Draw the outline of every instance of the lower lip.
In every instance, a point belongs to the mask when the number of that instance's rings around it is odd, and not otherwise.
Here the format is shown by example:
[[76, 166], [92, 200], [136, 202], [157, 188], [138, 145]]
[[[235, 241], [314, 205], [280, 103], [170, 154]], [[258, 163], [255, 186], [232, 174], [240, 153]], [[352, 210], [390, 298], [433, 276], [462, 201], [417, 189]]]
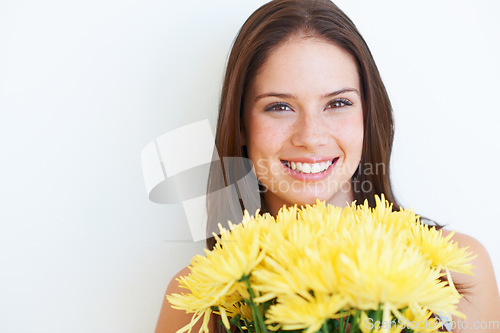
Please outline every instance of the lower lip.
[[328, 177], [331, 173], [339, 158], [335, 158], [330, 166], [325, 170], [321, 172], [317, 173], [310, 173], [308, 174], [295, 171], [288, 167], [282, 162], [282, 164], [285, 170], [285, 173], [293, 177], [294, 179], [302, 181], [317, 181], [322, 180]]

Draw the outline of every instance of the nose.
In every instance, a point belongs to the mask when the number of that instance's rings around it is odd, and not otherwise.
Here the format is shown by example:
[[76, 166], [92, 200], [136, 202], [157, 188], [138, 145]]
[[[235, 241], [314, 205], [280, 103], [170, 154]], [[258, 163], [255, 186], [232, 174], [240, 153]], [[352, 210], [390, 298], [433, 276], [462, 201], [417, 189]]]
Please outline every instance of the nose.
[[295, 146], [302, 147], [313, 150], [321, 146], [326, 145], [328, 138], [328, 130], [326, 120], [322, 118], [318, 113], [312, 114], [303, 113], [296, 121], [292, 138], [292, 142]]

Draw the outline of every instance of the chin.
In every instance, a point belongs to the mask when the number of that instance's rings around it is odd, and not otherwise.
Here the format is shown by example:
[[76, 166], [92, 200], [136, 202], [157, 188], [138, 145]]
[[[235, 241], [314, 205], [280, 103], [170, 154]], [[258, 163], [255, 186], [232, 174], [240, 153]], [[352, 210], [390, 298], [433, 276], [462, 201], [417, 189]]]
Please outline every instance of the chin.
[[317, 200], [329, 202], [332, 198], [330, 195], [320, 194], [313, 194], [309, 195], [305, 195], [298, 198], [294, 198], [296, 199], [291, 201], [293, 206], [293, 204], [304, 205], [311, 205], [316, 204]]

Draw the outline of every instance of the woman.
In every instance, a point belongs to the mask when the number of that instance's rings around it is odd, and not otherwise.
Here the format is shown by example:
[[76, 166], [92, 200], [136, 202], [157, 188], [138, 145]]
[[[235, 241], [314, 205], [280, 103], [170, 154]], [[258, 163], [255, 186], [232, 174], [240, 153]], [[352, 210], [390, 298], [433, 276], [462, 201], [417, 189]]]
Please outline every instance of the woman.
[[[216, 144], [218, 154], [223, 157], [238, 157], [235, 164], [224, 166], [224, 173], [212, 168], [209, 184], [209, 199], [207, 203], [209, 230], [213, 230], [216, 223], [225, 220], [224, 213], [233, 212], [235, 221], [243, 208], [253, 211], [257, 208], [275, 214], [282, 205], [314, 203], [317, 198], [336, 205], [344, 205], [355, 200], [362, 203], [366, 198], [372, 206], [374, 195], [383, 193], [396, 209], [400, 208], [392, 192], [389, 177], [389, 164], [393, 138], [393, 122], [390, 101], [368, 47], [352, 22], [331, 1], [278, 0], [269, 2], [253, 13], [243, 26], [233, 46], [228, 63], [222, 92], [217, 129]], [[468, 322], [500, 320], [500, 302], [492, 266], [487, 253], [480, 243], [465, 235], [456, 234], [453, 238], [462, 246], [468, 246], [479, 256], [474, 260], [475, 276], [453, 276], [459, 285], [466, 287], [467, 298], [461, 301], [459, 309], [468, 316]], [[156, 332], [173, 332], [189, 323], [191, 316], [173, 309], [164, 301]], [[241, 182], [248, 170], [244, 158], [249, 158], [253, 165], [260, 190], [251, 190], [252, 181]], [[243, 200], [228, 200], [220, 190], [232, 184], [238, 184], [236, 194]], [[173, 278], [167, 289], [168, 293], [182, 292]], [[212, 332], [226, 331], [217, 323], [216, 318], [211, 318]], [[214, 239], [208, 239], [207, 248], [214, 246]], [[187, 275], [190, 270], [184, 269], [177, 276]], [[476, 332], [471, 326], [463, 332]]]

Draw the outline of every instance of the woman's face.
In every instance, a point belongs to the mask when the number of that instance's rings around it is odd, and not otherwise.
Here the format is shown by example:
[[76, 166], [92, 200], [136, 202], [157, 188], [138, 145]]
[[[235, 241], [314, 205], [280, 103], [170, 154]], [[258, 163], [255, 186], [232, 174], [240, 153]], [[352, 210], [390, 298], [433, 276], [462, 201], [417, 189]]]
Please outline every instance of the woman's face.
[[281, 206], [297, 204], [313, 204], [318, 199], [342, 206], [353, 200], [351, 185], [351, 179], [360, 161], [363, 141], [363, 117], [359, 76], [354, 58], [344, 50], [332, 43], [314, 38], [294, 37], [277, 47], [270, 55], [258, 72], [245, 95], [242, 135], [248, 154], [254, 165], [257, 178], [266, 188], [264, 196], [271, 213], [276, 213]]

